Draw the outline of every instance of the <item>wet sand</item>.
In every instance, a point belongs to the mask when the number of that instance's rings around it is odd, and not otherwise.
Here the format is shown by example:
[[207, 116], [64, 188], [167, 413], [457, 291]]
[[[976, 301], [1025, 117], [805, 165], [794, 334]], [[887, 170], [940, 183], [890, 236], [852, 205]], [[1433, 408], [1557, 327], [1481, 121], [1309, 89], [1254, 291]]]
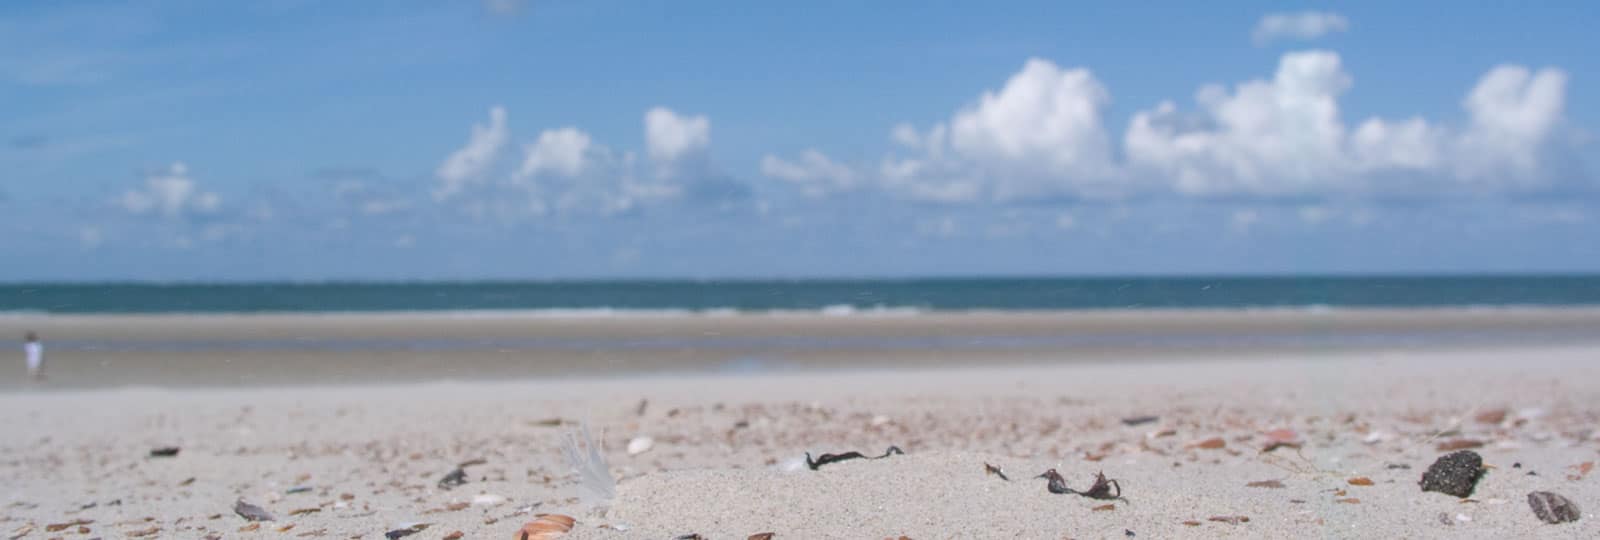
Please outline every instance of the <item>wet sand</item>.
[[[0, 336], [18, 336], [30, 329], [42, 333], [48, 347], [49, 388], [276, 386], [401, 383], [452, 380], [467, 381], [651, 374], [783, 372], [817, 370], [1061, 364], [1210, 358], [1237, 359], [1363, 351], [1443, 349], [1460, 350], [1554, 344], [1600, 344], [1600, 309], [1413, 310], [1134, 311], [824, 316], [819, 314], [562, 317], [512, 313], [165, 316], [0, 316]], [[0, 389], [24, 387], [20, 357], [0, 366]], [[0, 342], [15, 351], [21, 344]]]

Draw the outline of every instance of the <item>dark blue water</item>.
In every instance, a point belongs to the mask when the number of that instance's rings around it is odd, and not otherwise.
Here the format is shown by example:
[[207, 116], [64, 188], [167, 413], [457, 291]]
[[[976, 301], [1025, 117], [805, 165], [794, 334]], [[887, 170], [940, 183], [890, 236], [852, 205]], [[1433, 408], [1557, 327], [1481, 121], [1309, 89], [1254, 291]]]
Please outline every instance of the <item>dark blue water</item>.
[[1009, 278], [977, 279], [499, 282], [419, 283], [101, 284], [0, 284], [0, 312], [99, 313], [214, 313], [532, 310], [729, 310], [744, 311], [916, 309], [921, 310], [1058, 310], [1150, 308], [1550, 306], [1600, 305], [1600, 275], [1554, 275], [1542, 276], [1272, 277]]

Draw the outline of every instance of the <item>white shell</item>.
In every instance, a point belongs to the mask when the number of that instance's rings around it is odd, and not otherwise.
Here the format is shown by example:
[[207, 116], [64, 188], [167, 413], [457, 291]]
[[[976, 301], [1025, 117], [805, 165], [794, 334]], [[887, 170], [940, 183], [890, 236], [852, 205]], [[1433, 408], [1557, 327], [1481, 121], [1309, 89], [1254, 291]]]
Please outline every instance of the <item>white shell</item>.
[[649, 451], [653, 446], [654, 442], [653, 438], [646, 436], [638, 436], [629, 441], [626, 451], [630, 455], [637, 455]]

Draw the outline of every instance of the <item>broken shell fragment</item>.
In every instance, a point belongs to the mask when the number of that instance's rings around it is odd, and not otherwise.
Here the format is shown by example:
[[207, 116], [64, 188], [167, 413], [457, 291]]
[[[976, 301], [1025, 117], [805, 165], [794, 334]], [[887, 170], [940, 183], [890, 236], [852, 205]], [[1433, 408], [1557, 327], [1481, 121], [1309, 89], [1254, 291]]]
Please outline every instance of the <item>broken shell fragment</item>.
[[557, 538], [569, 532], [576, 523], [575, 519], [569, 516], [558, 514], [541, 514], [533, 521], [526, 523], [518, 532], [514, 540], [549, 540]]
[[242, 498], [236, 501], [234, 509], [235, 513], [248, 521], [275, 521], [274, 517], [264, 509], [260, 507], [246, 502]]

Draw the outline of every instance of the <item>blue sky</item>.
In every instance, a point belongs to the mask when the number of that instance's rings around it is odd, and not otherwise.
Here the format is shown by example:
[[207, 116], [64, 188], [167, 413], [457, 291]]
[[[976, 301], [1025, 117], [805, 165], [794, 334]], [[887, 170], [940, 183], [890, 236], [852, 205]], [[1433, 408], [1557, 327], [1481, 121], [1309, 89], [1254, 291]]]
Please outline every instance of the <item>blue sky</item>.
[[1594, 131], [1600, 120], [1592, 37], [1600, 9], [1582, 1], [1533, 3], [1147, 4], [1139, 8], [1075, 3], [796, 2], [285, 2], [7, 2], [0, 15], [0, 280], [165, 280], [892, 276], [896, 275], [1479, 272], [1600, 271], [1600, 197]]

